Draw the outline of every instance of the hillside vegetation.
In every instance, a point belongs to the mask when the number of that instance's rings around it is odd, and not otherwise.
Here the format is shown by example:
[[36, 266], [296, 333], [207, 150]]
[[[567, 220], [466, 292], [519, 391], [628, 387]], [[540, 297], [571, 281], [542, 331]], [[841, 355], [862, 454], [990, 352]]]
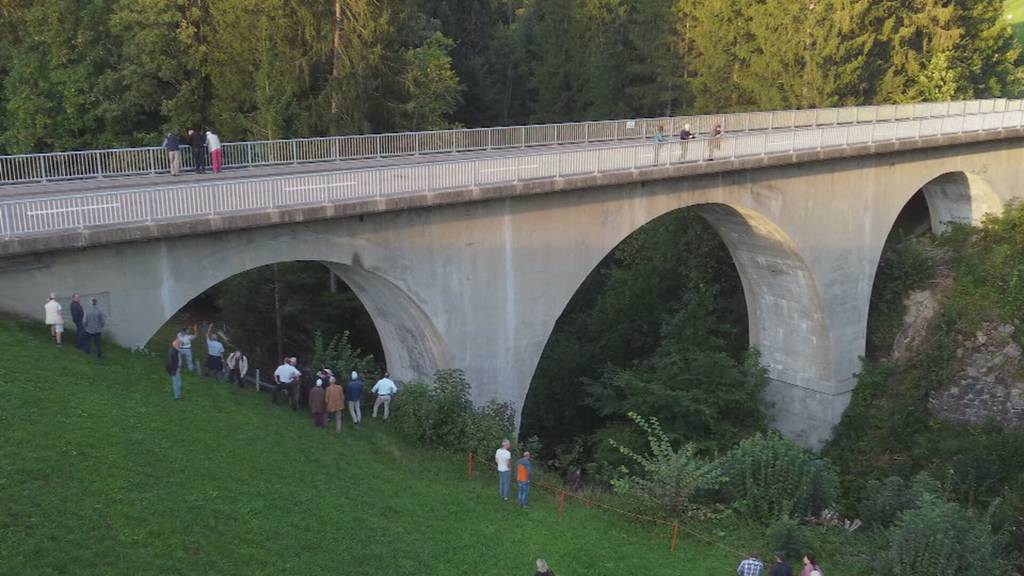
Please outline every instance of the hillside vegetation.
[[369, 419], [360, 431], [348, 426], [341, 437], [313, 427], [309, 417], [271, 404], [267, 396], [209, 380], [185, 376], [185, 400], [174, 402], [159, 359], [111, 347], [102, 364], [66, 345], [59, 349], [47, 340], [44, 326], [0, 319], [0, 348], [10, 360], [0, 367], [0, 563], [3, 574], [347, 574], [358, 575], [503, 574], [531, 573], [534, 558], [545, 557], [560, 574], [722, 574], [734, 569], [736, 558], [721, 549], [682, 537], [676, 555], [667, 552], [669, 532], [627, 522], [604, 512], [571, 505], [560, 520], [554, 499], [535, 489], [532, 508], [523, 511], [498, 499], [492, 480], [466, 480], [464, 458], [410, 447], [383, 425]]

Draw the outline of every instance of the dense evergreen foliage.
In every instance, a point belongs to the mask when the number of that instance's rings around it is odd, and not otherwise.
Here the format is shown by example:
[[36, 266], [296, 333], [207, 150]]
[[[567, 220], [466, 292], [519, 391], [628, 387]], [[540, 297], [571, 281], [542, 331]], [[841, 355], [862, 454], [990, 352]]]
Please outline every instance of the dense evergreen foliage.
[[522, 434], [540, 436], [549, 459], [560, 456], [564, 464], [583, 465], [598, 463], [590, 472], [608, 471], [600, 463], [623, 463], [622, 455], [605, 441], [612, 438], [630, 448], [641, 449], [645, 443], [628, 415], [632, 412], [659, 420], [669, 439], [694, 443], [704, 453], [729, 446], [750, 433], [764, 428], [764, 417], [757, 398], [767, 380], [756, 353], [747, 348], [747, 318], [741, 282], [729, 252], [716, 231], [696, 211], [684, 210], [663, 216], [629, 236], [583, 284], [556, 325], [534, 376], [523, 413]]
[[760, 0], [290, 0], [8, 0], [0, 3], [0, 153], [158, 143], [164, 131], [211, 125], [229, 140], [439, 128], [456, 124], [472, 126], [662, 114], [1014, 95], [1021, 91], [1020, 51], [1002, 14], [1002, 0]]

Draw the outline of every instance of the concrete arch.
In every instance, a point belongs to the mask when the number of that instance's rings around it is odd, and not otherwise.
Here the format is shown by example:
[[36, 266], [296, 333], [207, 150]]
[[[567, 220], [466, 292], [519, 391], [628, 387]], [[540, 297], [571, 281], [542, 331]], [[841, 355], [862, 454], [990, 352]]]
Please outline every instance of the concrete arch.
[[[436, 370], [448, 367], [450, 363], [444, 343], [436, 328], [418, 304], [402, 288], [379, 272], [369, 270], [358, 263], [358, 257], [349, 262], [315, 259], [308, 256], [321, 251], [308, 249], [310, 244], [298, 244], [292, 247], [307, 254], [293, 258], [283, 257], [275, 250], [267, 250], [263, 247], [255, 246], [247, 253], [219, 259], [219, 266], [210, 266], [201, 261], [191, 274], [167, 274], [159, 294], [151, 294], [144, 306], [158, 312], [145, 315], [143, 322], [132, 327], [131, 334], [122, 337], [130, 341], [145, 342], [171, 317], [191, 300], [208, 289], [233, 276], [263, 266], [281, 262], [316, 261], [326, 266], [349, 286], [367, 309], [380, 336], [389, 370], [394, 377], [404, 381], [430, 377]], [[159, 295], [159, 304], [151, 299]]]
[[[556, 295], [562, 311], [594, 267], [632, 233], [666, 215], [681, 210], [692, 209], [708, 221], [729, 249], [741, 280], [747, 308], [749, 343], [760, 351], [771, 380], [767, 395], [774, 407], [773, 421], [780, 430], [794, 438], [813, 443], [819, 441], [808, 437], [808, 413], [821, 412], [815, 409], [805, 409], [797, 389], [824, 393], [832, 390], [833, 368], [833, 349], [831, 332], [819, 286], [811, 270], [792, 238], [769, 217], [757, 210], [730, 202], [709, 199], [688, 204], [660, 203], [656, 209], [632, 214], [618, 213], [613, 216], [622, 226], [605, 221], [603, 231], [616, 230], [614, 241], [577, 268], [577, 281], [564, 287], [572, 290]], [[546, 339], [550, 338], [555, 323], [553, 318]]]
[[928, 205], [931, 218], [931, 225], [933, 233], [941, 233], [950, 223], [975, 225], [980, 224], [986, 214], [1002, 212], [1003, 204], [998, 195], [994, 193], [988, 182], [978, 175], [960, 171], [954, 171], [942, 174], [925, 183], [921, 188]]

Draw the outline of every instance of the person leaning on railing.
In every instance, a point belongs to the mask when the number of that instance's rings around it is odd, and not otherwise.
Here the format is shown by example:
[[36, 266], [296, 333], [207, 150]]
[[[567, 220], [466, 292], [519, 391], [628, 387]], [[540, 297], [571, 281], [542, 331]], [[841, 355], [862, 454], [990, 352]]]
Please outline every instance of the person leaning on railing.
[[172, 132], [168, 132], [162, 144], [166, 151], [167, 151], [171, 176], [178, 176], [180, 172], [180, 141], [177, 135]]

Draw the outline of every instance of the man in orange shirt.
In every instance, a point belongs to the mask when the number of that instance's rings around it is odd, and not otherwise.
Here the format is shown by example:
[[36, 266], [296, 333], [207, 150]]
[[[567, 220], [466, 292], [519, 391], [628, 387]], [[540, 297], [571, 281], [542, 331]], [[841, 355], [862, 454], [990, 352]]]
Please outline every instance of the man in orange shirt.
[[520, 459], [516, 462], [516, 478], [518, 486], [518, 499], [521, 508], [526, 508], [528, 501], [528, 496], [532, 472], [531, 459], [531, 455], [529, 451], [525, 451]]

